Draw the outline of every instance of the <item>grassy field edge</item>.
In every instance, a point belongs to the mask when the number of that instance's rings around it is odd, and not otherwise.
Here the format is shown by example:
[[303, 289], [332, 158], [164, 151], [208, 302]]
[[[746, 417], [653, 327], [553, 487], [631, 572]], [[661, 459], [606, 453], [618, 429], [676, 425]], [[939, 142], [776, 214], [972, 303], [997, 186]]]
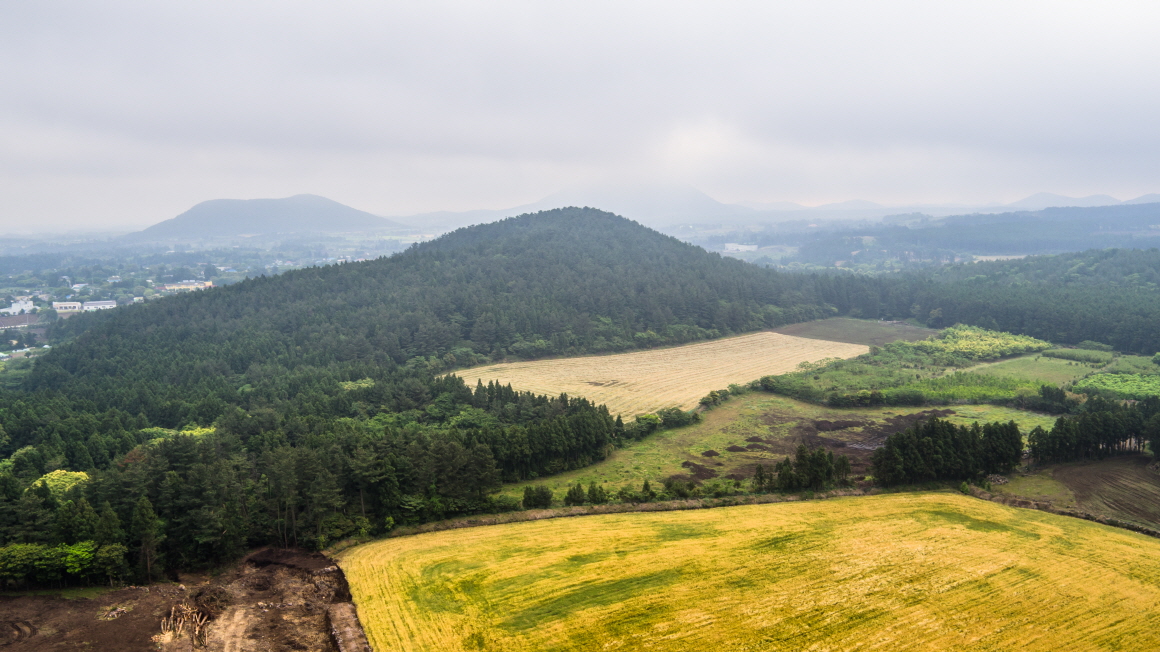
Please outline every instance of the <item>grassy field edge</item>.
[[[810, 501], [904, 493], [961, 493], [950, 483], [933, 483], [923, 487], [902, 487], [859, 489], [839, 489], [813, 494], [759, 494], [732, 496], [717, 498], [694, 498], [644, 503], [616, 503], [552, 508], [460, 517], [411, 526], [401, 526], [380, 537], [354, 538], [341, 540], [324, 550], [325, 555], [338, 559], [343, 552], [365, 544], [435, 532], [564, 518], [618, 514], [701, 510], [741, 506]], [[1124, 520], [1075, 508], [1060, 508], [1049, 502], [1032, 500], [1020, 496], [989, 492], [972, 485], [970, 489], [972, 497], [1005, 506], [1039, 511], [1088, 521], [1160, 539], [1160, 530]]]

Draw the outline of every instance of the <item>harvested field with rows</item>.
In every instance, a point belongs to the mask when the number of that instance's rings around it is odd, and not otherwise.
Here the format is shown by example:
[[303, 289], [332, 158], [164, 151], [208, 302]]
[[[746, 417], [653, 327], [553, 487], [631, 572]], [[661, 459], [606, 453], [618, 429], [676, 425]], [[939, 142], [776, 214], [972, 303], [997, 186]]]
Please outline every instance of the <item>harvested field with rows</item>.
[[1006, 506], [947, 492], [900, 494], [689, 511], [588, 516], [465, 529], [386, 540], [353, 548], [340, 556], [369, 639], [377, 650], [704, 650], [1035, 650], [1160, 649], [1160, 563], [1160, 541], [1091, 522]]
[[484, 384], [494, 380], [518, 390], [551, 395], [567, 394], [586, 398], [598, 404], [606, 404], [611, 412], [628, 418], [667, 407], [694, 408], [700, 399], [713, 390], [724, 388], [732, 383], [742, 384], [766, 375], [784, 373], [795, 369], [802, 362], [814, 362], [828, 358], [850, 358], [868, 352], [868, 346], [797, 337], [771, 332], [752, 334], [670, 348], [621, 354], [498, 364], [456, 371], [471, 387], [480, 379]]
[[1136, 522], [1154, 528], [1160, 526], [1160, 474], [1147, 467], [1154, 459], [1149, 455], [1137, 455], [1113, 457], [1103, 461], [1074, 463], [1061, 465], [1054, 470], [1054, 478], [1072, 491], [1079, 507], [1092, 512]]

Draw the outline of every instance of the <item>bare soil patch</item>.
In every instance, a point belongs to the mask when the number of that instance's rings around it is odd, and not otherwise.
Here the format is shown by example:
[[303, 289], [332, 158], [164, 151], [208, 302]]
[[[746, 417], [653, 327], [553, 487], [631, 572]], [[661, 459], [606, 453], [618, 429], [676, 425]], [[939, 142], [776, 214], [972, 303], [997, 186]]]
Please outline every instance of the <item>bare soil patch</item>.
[[[182, 604], [209, 618], [203, 649], [215, 652], [289, 651], [293, 650], [336, 651], [327, 612], [332, 605], [351, 601], [345, 577], [334, 561], [320, 554], [294, 550], [262, 549], [244, 559], [234, 568], [214, 578], [183, 575], [181, 584], [165, 584], [112, 590], [93, 598], [66, 599], [58, 596], [32, 595], [0, 595], [0, 647], [31, 651], [89, 649], [115, 652], [154, 650], [195, 650], [188, 635], [176, 636], [162, 632], [162, 619], [170, 615], [174, 606]], [[349, 630], [353, 624], [345, 622], [342, 629]]]
[[727, 477], [743, 479], [751, 475], [758, 464], [768, 464], [769, 453], [775, 456], [792, 456], [800, 444], [812, 448], [821, 447], [850, 458], [853, 477], [868, 475], [872, 452], [883, 444], [887, 437], [933, 417], [945, 418], [956, 413], [950, 409], [933, 409], [914, 413], [891, 416], [881, 420], [840, 418], [807, 420], [794, 415], [771, 410], [762, 415], [761, 421], [772, 429], [789, 425], [788, 436], [752, 436], [745, 439], [747, 445], [734, 444], [724, 450], [736, 453], [752, 453], [755, 457], [731, 469]]
[[1079, 507], [1087, 511], [1155, 526], [1160, 525], [1160, 475], [1147, 467], [1154, 459], [1150, 456], [1141, 454], [1114, 457], [1099, 461], [1063, 465], [1055, 469], [1053, 477], [1067, 486], [1074, 494]]
[[674, 476], [674, 478], [685, 480], [690, 479], [701, 481], [717, 477], [717, 471], [706, 466], [690, 461], [685, 461], [681, 466], [690, 470], [690, 478], [686, 478], [679, 476]]
[[160, 621], [173, 605], [188, 599], [190, 592], [177, 585], [156, 585], [148, 587], [133, 587], [109, 591], [96, 597], [67, 599], [56, 595], [0, 595], [0, 646], [23, 651], [90, 649], [114, 652], [157, 649], [151, 637], [160, 633]]

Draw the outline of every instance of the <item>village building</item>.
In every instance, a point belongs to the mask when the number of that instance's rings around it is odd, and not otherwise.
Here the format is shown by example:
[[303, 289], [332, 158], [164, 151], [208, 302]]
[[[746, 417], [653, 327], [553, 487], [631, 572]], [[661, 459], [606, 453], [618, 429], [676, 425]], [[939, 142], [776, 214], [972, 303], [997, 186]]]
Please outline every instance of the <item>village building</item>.
[[30, 300], [18, 300], [13, 302], [11, 306], [0, 310], [0, 314], [9, 315], [18, 315], [24, 313], [31, 313], [35, 308], [34, 303]]
[[213, 287], [213, 283], [209, 281], [184, 280], [180, 282], [157, 286], [154, 289], [161, 291], [183, 292], [208, 289]]

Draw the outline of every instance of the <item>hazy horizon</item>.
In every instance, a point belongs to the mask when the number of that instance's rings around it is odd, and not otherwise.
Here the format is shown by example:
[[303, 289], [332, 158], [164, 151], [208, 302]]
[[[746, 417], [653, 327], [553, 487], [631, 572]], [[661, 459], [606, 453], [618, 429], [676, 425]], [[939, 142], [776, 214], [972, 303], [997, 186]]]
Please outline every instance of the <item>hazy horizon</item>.
[[65, 2], [11, 3], [0, 9], [0, 78], [8, 91], [0, 102], [0, 233], [136, 229], [176, 216], [203, 200], [316, 194], [380, 216], [519, 207], [580, 187], [611, 183], [688, 185], [727, 205], [793, 202], [811, 207], [860, 199], [888, 206], [1008, 204], [1043, 191], [1078, 198], [1104, 194], [1127, 200], [1160, 190], [1160, 126], [1156, 123], [1160, 45], [1152, 36], [1160, 6], [978, 3], [953, 6], [909, 2], [780, 4], [598, 3], [570, 6], [533, 3], [428, 3], [406, 6], [200, 3], [186, 7], [113, 1], [96, 5]]

